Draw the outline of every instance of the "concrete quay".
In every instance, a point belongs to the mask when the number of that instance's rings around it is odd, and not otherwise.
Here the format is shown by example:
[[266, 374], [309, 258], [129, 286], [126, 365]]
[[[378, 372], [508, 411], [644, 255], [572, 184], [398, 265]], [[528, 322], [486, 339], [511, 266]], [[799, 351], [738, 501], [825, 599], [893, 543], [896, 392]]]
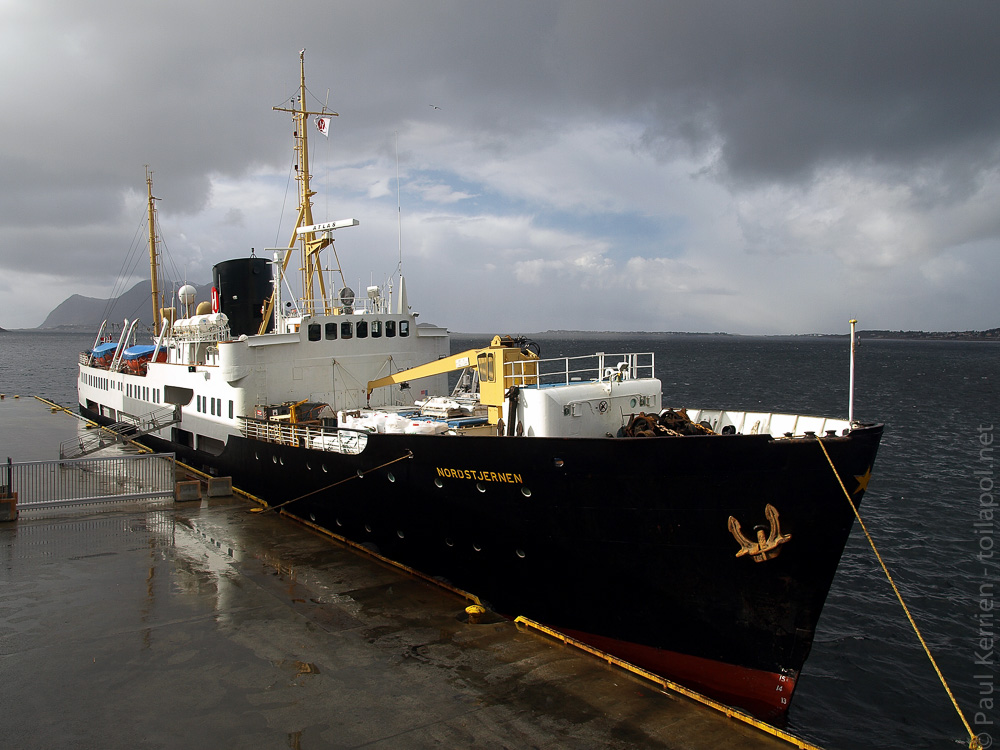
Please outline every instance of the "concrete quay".
[[[199, 501], [162, 499], [22, 512], [18, 521], [0, 525], [0, 699], [3, 746], [13, 748], [459, 748], [789, 748], [789, 743], [654, 685], [576, 649], [490, 613], [471, 625], [461, 596], [372, 558], [276, 513], [251, 513], [251, 504], [238, 496], [209, 497], [203, 492]], [[37, 407], [47, 442], [78, 427], [73, 419]], [[23, 417], [24, 403], [3, 415]]]

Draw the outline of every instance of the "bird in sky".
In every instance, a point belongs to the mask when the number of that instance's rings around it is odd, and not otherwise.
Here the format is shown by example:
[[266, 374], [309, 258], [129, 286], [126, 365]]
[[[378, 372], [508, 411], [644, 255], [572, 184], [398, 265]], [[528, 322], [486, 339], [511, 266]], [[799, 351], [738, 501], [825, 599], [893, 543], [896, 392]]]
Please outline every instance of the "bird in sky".
[[437, 105], [429, 104], [430, 107], [436, 110], [440, 110], [442, 108], [438, 106]]

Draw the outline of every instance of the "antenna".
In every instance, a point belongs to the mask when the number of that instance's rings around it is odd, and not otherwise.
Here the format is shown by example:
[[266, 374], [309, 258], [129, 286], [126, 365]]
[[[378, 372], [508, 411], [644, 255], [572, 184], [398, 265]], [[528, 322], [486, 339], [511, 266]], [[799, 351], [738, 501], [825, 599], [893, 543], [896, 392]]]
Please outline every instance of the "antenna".
[[398, 236], [398, 250], [399, 254], [398, 267], [398, 272], [402, 275], [401, 266], [401, 259], [402, 255], [401, 242], [401, 210], [400, 189], [399, 170], [398, 147], [398, 131], [394, 131], [395, 139], [396, 178], [397, 186], [397, 214]]

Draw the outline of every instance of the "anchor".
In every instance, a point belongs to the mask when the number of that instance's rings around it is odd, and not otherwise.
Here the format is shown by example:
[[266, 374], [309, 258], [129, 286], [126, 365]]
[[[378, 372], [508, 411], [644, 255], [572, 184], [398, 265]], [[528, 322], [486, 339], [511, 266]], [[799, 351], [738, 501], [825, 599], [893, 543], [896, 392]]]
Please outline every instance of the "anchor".
[[778, 510], [772, 505], [768, 503], [765, 507], [765, 515], [769, 522], [770, 528], [766, 537], [763, 527], [756, 527], [757, 535], [757, 541], [753, 542], [742, 534], [740, 522], [731, 515], [728, 520], [728, 529], [742, 548], [736, 553], [736, 557], [750, 555], [755, 562], [763, 562], [777, 557], [780, 553], [780, 546], [791, 539], [791, 534], [781, 534]]

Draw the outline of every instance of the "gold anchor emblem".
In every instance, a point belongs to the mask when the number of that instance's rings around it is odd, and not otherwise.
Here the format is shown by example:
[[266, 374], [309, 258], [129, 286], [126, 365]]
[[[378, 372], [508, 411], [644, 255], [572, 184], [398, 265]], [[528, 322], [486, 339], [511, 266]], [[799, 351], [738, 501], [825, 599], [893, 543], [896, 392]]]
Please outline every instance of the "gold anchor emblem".
[[753, 542], [743, 535], [739, 521], [731, 515], [728, 520], [728, 528], [735, 539], [742, 547], [736, 554], [736, 558], [749, 554], [755, 562], [762, 562], [777, 557], [780, 553], [780, 546], [791, 539], [791, 534], [781, 534], [778, 512], [772, 504], [766, 504], [765, 509], [765, 515], [770, 525], [769, 533], [766, 537], [763, 528], [757, 527], [757, 541]]

